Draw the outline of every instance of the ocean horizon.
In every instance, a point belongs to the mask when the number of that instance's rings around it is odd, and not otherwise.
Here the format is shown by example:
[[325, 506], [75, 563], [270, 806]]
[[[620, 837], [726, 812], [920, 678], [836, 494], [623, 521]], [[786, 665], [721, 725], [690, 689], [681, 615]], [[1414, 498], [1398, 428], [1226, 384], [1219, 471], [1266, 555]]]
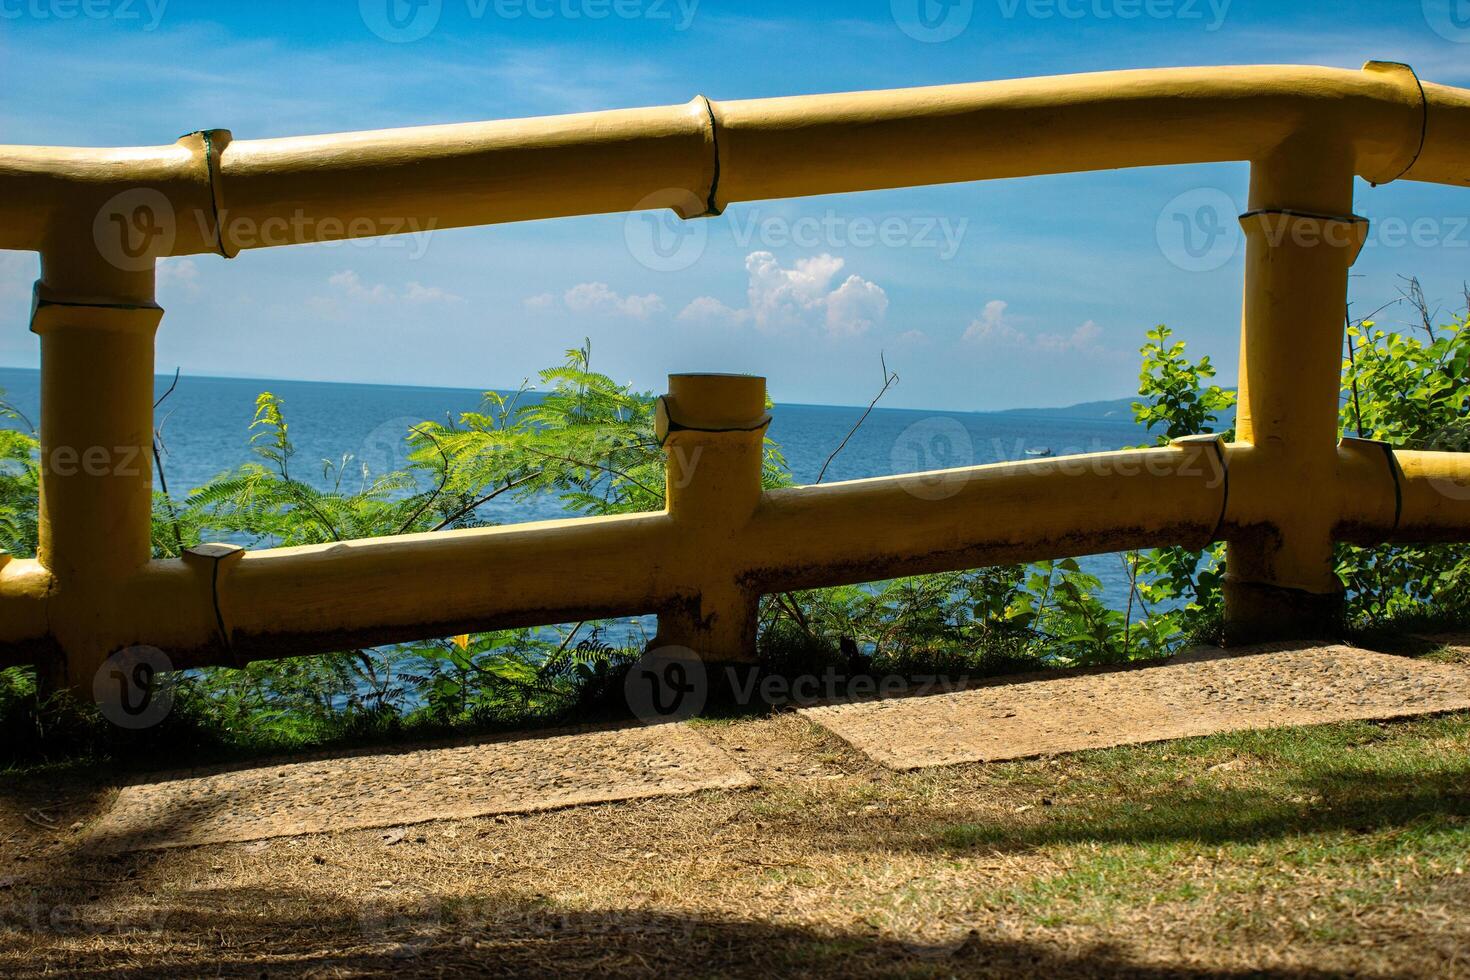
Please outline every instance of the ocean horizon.
[[[479, 389], [180, 375], [177, 385], [157, 409], [155, 424], [162, 432], [164, 479], [171, 494], [187, 493], [253, 459], [249, 430], [257, 394], [269, 390], [281, 398], [295, 448], [293, 476], [325, 487], [336, 478], [330, 466], [346, 463], [352, 480], [359, 480], [362, 466], [377, 475], [407, 465], [406, 435], [412, 425], [431, 419], [442, 420], [480, 409], [486, 389]], [[769, 436], [781, 447], [796, 483], [813, 483], [826, 465], [823, 483], [1025, 459], [1029, 452], [1048, 451], [1056, 455], [1115, 450], [1154, 441], [1126, 412], [1127, 398], [1066, 408], [967, 412], [875, 407], [853, 432], [868, 406], [776, 403]], [[505, 525], [567, 516], [559, 500], [546, 496], [514, 501], [508, 494], [482, 509], [480, 518]], [[39, 417], [39, 371], [22, 368], [0, 368], [0, 385], [6, 400], [35, 423]], [[1126, 578], [1117, 556], [1084, 556], [1082, 566], [1104, 582], [1104, 601], [1120, 604], [1126, 600]], [[156, 397], [162, 398], [175, 381], [171, 374], [155, 378]], [[846, 447], [828, 462], [846, 437]]]

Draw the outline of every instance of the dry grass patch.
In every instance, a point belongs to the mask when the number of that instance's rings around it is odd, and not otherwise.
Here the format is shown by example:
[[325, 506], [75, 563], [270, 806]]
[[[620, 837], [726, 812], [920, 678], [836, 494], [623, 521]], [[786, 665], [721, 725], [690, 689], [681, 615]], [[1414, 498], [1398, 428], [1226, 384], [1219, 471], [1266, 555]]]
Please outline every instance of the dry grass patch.
[[0, 973], [314, 975], [585, 972], [606, 975], [759, 975], [798, 970], [824, 975], [945, 976], [980, 973], [1216, 975], [1253, 970], [1443, 976], [1466, 972], [1470, 937], [1470, 714], [1395, 724], [1353, 724], [1228, 735], [1022, 762], [892, 774], [796, 715], [700, 725], [759, 781], [760, 789], [424, 825], [399, 831], [361, 831], [104, 859], [77, 850], [77, 829], [101, 805], [92, 796], [54, 810], [55, 828], [13, 818], [18, 809], [65, 788], [7, 785], [0, 831]]

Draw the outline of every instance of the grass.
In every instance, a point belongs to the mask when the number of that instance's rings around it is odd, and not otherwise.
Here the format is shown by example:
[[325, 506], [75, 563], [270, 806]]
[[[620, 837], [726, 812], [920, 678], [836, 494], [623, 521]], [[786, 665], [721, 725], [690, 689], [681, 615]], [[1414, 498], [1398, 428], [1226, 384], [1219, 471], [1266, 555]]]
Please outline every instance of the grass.
[[1450, 880], [1464, 875], [1470, 838], [1470, 722], [1458, 715], [1402, 726], [1358, 724], [1233, 734], [1155, 746], [1086, 754], [1068, 765], [1070, 779], [1048, 788], [1042, 815], [999, 822], [941, 824], [933, 831], [938, 846], [959, 853], [1044, 849], [1053, 853], [1068, 870], [1031, 881], [998, 898], [999, 905], [1021, 911], [1045, 926], [1074, 922], [1112, 923], [1130, 910], [1149, 905], [1223, 905], [1216, 917], [1251, 922], [1237, 903], [1319, 884], [1327, 905], [1314, 898], [1305, 921], [1319, 932], [1355, 939], [1352, 910], [1395, 900], [1405, 878]]
[[[1470, 712], [1404, 722], [1358, 723], [1237, 733], [1024, 761], [897, 773], [883, 769], [798, 714], [723, 719], [698, 726], [759, 781], [759, 789], [425, 825], [392, 846], [368, 830], [108, 859], [87, 856], [80, 831], [106, 805], [107, 770], [0, 779], [0, 973], [355, 975], [391, 971], [406, 977], [457, 972], [735, 975], [950, 976], [964, 974], [1215, 976], [1228, 974], [1454, 976], [1470, 967]], [[1470, 657], [1440, 651], [1431, 658], [1470, 666]], [[41, 812], [51, 830], [24, 819]]]
[[348, 975], [388, 969], [407, 977], [480, 967], [510, 974], [575, 970], [619, 974], [747, 975], [799, 969], [820, 974], [944, 976], [985, 970], [1083, 975], [1156, 971], [1158, 976], [1242, 970], [1454, 975], [1470, 943], [1470, 713], [1403, 723], [1349, 724], [1226, 735], [1048, 759], [897, 774], [880, 769], [793, 714], [704, 727], [762, 781], [762, 789], [429, 825], [400, 845], [387, 846], [371, 831], [93, 861], [61, 830], [49, 842], [30, 824], [0, 821], [8, 867], [0, 867], [0, 971], [295, 973]]

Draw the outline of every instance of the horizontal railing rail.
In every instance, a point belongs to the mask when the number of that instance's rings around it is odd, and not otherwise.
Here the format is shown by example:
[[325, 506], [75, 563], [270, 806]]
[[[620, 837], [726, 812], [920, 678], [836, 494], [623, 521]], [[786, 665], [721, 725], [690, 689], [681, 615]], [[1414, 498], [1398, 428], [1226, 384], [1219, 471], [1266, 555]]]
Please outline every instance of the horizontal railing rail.
[[[1282, 66], [1131, 71], [878, 92], [726, 102], [328, 136], [243, 141], [220, 129], [194, 133], [169, 146], [126, 150], [0, 146], [0, 247], [41, 252], [31, 329], [41, 336], [43, 461], [60, 449], [140, 459], [133, 471], [42, 468], [40, 549], [36, 560], [0, 558], [0, 664], [36, 663], [58, 683], [84, 689], [109, 654], [136, 643], [158, 646], [179, 666], [229, 664], [495, 628], [657, 612], [657, 644], [720, 660], [752, 660], [759, 595], [917, 573], [1174, 544], [1230, 543], [1226, 628], [1233, 640], [1330, 631], [1343, 599], [1332, 569], [1332, 543], [1470, 540], [1470, 455], [1415, 451], [1337, 437], [1337, 397], [1347, 276], [1367, 229], [1352, 209], [1354, 177], [1470, 186], [1470, 91], [1421, 82], [1407, 66], [1372, 62], [1361, 71]], [[1240, 160], [1252, 164], [1237, 442], [1198, 437], [1160, 447], [761, 492], [766, 393], [763, 378], [674, 374], [660, 408], [660, 436], [670, 451], [667, 511], [255, 551], [208, 544], [175, 561], [151, 558], [153, 336], [162, 316], [152, 293], [157, 258], [568, 215], [668, 208], [693, 219], [739, 201], [1088, 170]]]

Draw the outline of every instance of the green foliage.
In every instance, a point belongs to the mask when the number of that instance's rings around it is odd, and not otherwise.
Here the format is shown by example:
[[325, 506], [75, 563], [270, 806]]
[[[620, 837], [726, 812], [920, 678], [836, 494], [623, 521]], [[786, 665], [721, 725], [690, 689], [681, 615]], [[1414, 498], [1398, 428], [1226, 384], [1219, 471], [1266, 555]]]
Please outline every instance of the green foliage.
[[[553, 494], [568, 511], [598, 516], [663, 507], [663, 456], [653, 436], [653, 399], [592, 370], [590, 345], [568, 351], [565, 364], [540, 373], [541, 397], [527, 387], [509, 397], [489, 391], [481, 408], [447, 424], [424, 422], [405, 434], [412, 464], [404, 471], [375, 474], [349, 456], [321, 464], [324, 490], [293, 475], [296, 453], [284, 402], [268, 392], [259, 397], [250, 440], [258, 461], [196, 491], [181, 506], [157, 508], [174, 526], [155, 533], [156, 540], [191, 542], [207, 535], [274, 547], [480, 526], [491, 523], [484, 510], [498, 499]], [[602, 624], [578, 624], [556, 628], [511, 630], [252, 665], [243, 670], [208, 669], [191, 674], [186, 698], [222, 728], [286, 746], [393, 732], [405, 726], [421, 730], [498, 727], [560, 718], [587, 706], [641, 650], [618, 645], [627, 638]], [[779, 453], [771, 449], [772, 469], [780, 467]]]
[[1212, 433], [1220, 415], [1236, 406], [1237, 394], [1214, 385], [1204, 386], [1203, 381], [1216, 375], [1208, 355], [1193, 363], [1185, 356], [1186, 344], [1182, 341], [1171, 342], [1172, 331], [1162, 324], [1147, 332], [1148, 343], [1140, 350], [1143, 356], [1139, 393], [1145, 400], [1133, 404], [1134, 419], [1150, 430], [1161, 427], [1165, 430], [1158, 436], [1158, 444], [1165, 445], [1172, 439], [1190, 435]]
[[[594, 370], [586, 344], [510, 396], [488, 392], [480, 409], [445, 423], [423, 422], [405, 433], [411, 465], [400, 471], [376, 474], [350, 456], [321, 463], [321, 481], [303, 481], [284, 400], [261, 393], [249, 431], [255, 461], [180, 498], [160, 493], [155, 501], [154, 553], [166, 558], [201, 540], [231, 540], [256, 547], [299, 545], [491, 525], [496, 501], [552, 497], [569, 513], [594, 516], [657, 510], [664, 506], [664, 456], [654, 436], [655, 399]], [[1129, 586], [1123, 601], [1103, 602], [1100, 581], [1071, 559], [766, 596], [761, 602], [759, 646], [771, 669], [917, 674], [991, 674], [1049, 666], [1105, 664], [1168, 655], [1184, 645], [1217, 639], [1222, 613], [1223, 545], [1202, 552], [1178, 547], [1117, 556]], [[636, 621], [503, 631], [225, 669], [190, 671], [177, 687], [175, 708], [163, 730], [127, 738], [163, 739], [170, 752], [259, 752], [417, 732], [517, 726], [588, 715], [610, 700], [647, 639]], [[1351, 330], [1357, 356], [1344, 370], [1344, 428], [1409, 447], [1470, 450], [1470, 330], [1463, 319], [1419, 338], [1378, 330], [1369, 322]], [[1355, 623], [1369, 627], [1407, 618], [1470, 616], [1470, 556], [1458, 546], [1342, 548], [1340, 566]], [[1236, 394], [1208, 383], [1215, 373], [1208, 357], [1191, 362], [1185, 345], [1161, 325], [1148, 333], [1134, 415], [1159, 441], [1213, 430], [1235, 403]], [[83, 755], [123, 751], [93, 711], [40, 704], [28, 673], [0, 671], [0, 735], [12, 758], [50, 758], [63, 746]], [[35, 553], [39, 447], [24, 419], [0, 404], [0, 546], [19, 556]], [[779, 446], [767, 441], [763, 482], [769, 489], [792, 482]]]
[[[267, 391], [258, 396], [250, 443], [260, 462], [249, 463], [231, 475], [206, 485], [191, 495], [177, 511], [185, 530], [174, 538], [195, 539], [206, 530], [242, 540], [253, 546], [296, 546], [428, 530], [437, 525], [447, 499], [442, 490], [449, 462], [441, 457], [434, 489], [421, 489], [419, 474], [408, 470], [375, 475], [349, 457], [321, 461], [325, 491], [294, 476], [291, 467], [296, 455], [282, 400]], [[155, 532], [155, 540], [168, 540], [169, 534]]]
[[1345, 397], [1342, 422], [1345, 430], [1407, 448], [1470, 451], [1470, 324], [1464, 317], [1442, 327], [1423, 327], [1424, 337], [1381, 330], [1372, 319], [1350, 327], [1348, 333], [1355, 354], [1344, 366], [1343, 388]]
[[[1470, 322], [1463, 316], [1444, 326], [1434, 326], [1426, 316], [1419, 335], [1383, 331], [1370, 319], [1348, 329], [1354, 356], [1344, 365], [1342, 422], [1344, 430], [1406, 448], [1470, 452]], [[1351, 621], [1361, 629], [1381, 629], [1391, 622], [1410, 620], [1462, 620], [1470, 616], [1470, 548], [1463, 544], [1338, 548], [1337, 571], [1349, 591]]]
[[[1224, 546], [1217, 544], [1203, 551], [1174, 546], [1126, 556], [1136, 596], [1147, 612], [1143, 625], [1149, 652], [1164, 653], [1187, 643], [1209, 642], [1218, 639], [1223, 613]], [[1139, 393], [1143, 400], [1133, 404], [1134, 419], [1148, 429], [1163, 428], [1156, 440], [1160, 446], [1183, 436], [1214, 433], [1222, 415], [1237, 406], [1238, 393], [1204, 383], [1216, 374], [1208, 356], [1192, 363], [1186, 355], [1185, 341], [1171, 341], [1173, 331], [1161, 324], [1146, 334], [1148, 342], [1140, 351], [1142, 358]], [[1233, 425], [1220, 433], [1227, 442], [1234, 437]]]
[[4, 391], [0, 388], [0, 549], [20, 558], [34, 555], [37, 545], [37, 506], [39, 483], [39, 444], [32, 431], [30, 423], [4, 399]]
[[[872, 670], [932, 669], [937, 664], [956, 672], [994, 673], [1015, 665], [1095, 665], [1166, 656], [1185, 644], [1216, 638], [1222, 613], [1223, 546], [1203, 552], [1176, 547], [1119, 556], [1130, 588], [1120, 610], [1099, 598], [1102, 583], [1071, 559], [1020, 567], [925, 576], [884, 583], [766, 597], [763, 603], [763, 653], [768, 662], [804, 661], [842, 662], [834, 644], [844, 639], [870, 657]], [[1235, 406], [1236, 393], [1203, 383], [1215, 374], [1208, 357], [1190, 362], [1183, 342], [1171, 341], [1171, 330], [1161, 325], [1148, 332], [1135, 418], [1147, 428], [1161, 427], [1160, 444], [1179, 436], [1213, 431], [1220, 415]]]
[[[540, 372], [536, 388], [525, 386], [509, 397], [487, 391], [484, 411], [464, 414], [452, 425], [426, 423], [416, 428], [414, 463], [424, 465], [441, 452], [446, 459], [449, 476], [444, 489], [458, 500], [480, 504], [506, 492], [521, 500], [551, 494], [569, 512], [589, 516], [654, 511], [664, 508], [664, 455], [654, 434], [655, 397], [636, 391], [592, 370], [590, 342], [566, 352], [563, 365]], [[765, 485], [769, 487], [790, 484], [780, 449], [767, 440], [765, 458]], [[545, 392], [538, 398], [527, 397], [537, 390]]]
[[[30, 422], [4, 399], [4, 391], [0, 388], [0, 550], [17, 557], [33, 557], [37, 546], [37, 511], [39, 487], [39, 443], [32, 433]], [[34, 716], [35, 683], [32, 672], [16, 669], [0, 670], [0, 745], [14, 741], [12, 728], [25, 726]]]
[[1020, 608], [1023, 596], [1023, 570], [1017, 566], [909, 577], [867, 586], [851, 586], [773, 595], [763, 599], [760, 647], [764, 661], [778, 671], [791, 673], [835, 667], [845, 671], [901, 674], [978, 671], [996, 673], [1042, 665], [1036, 653], [1027, 650], [1033, 633]]

